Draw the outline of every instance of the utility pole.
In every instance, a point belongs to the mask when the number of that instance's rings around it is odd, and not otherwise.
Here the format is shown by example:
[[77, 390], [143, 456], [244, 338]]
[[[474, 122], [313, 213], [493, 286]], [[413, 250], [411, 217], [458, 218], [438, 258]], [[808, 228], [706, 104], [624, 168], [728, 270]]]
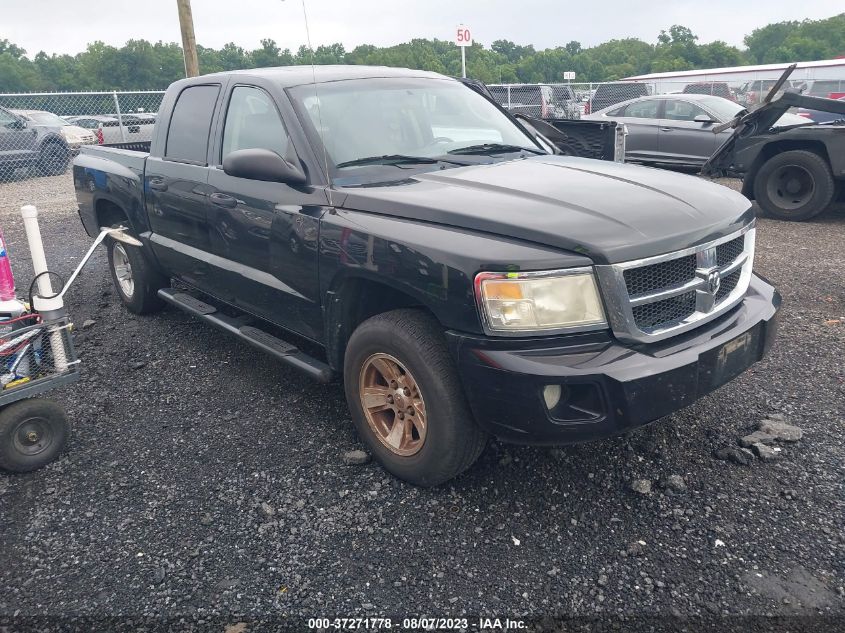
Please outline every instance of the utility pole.
[[183, 48], [185, 71], [186, 77], [193, 77], [199, 75], [198, 61], [196, 44], [190, 0], [176, 0], [177, 4], [180, 24]]

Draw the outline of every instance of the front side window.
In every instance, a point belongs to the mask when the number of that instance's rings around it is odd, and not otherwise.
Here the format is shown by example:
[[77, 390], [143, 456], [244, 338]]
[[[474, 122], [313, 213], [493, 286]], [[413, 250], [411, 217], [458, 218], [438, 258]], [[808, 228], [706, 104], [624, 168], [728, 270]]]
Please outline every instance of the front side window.
[[693, 121], [697, 115], [708, 115], [704, 110], [696, 105], [686, 101], [678, 100], [666, 100], [665, 105], [665, 119], [681, 121]]
[[220, 87], [219, 85], [199, 85], [188, 87], [181, 92], [174, 107], [169, 126], [165, 152], [165, 158], [176, 161], [194, 163], [205, 165], [212, 117]]
[[270, 96], [264, 91], [258, 88], [246, 86], [236, 86], [232, 92], [227, 111], [223, 135], [221, 160], [233, 151], [245, 149], [266, 149], [284, 157], [287, 153], [289, 140], [280, 116]]
[[654, 119], [658, 118], [659, 104], [659, 100], [647, 100], [635, 102], [628, 105], [625, 108], [623, 116], [633, 118]]
[[531, 138], [486, 98], [457, 82], [445, 79], [411, 78], [376, 78], [338, 81], [292, 88], [289, 93], [306, 124], [311, 124], [313, 134], [325, 147], [328, 160], [340, 169], [346, 169], [343, 164], [369, 157], [401, 155], [434, 159], [442, 157], [457, 159], [461, 152], [482, 146], [504, 146], [541, 153]]

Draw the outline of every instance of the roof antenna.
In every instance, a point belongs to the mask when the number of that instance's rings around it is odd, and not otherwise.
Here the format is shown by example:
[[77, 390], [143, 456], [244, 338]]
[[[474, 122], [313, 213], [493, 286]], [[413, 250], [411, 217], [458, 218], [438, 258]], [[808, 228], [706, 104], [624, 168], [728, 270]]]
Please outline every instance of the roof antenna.
[[306, 7], [306, 0], [301, 0], [306, 31], [306, 38], [311, 57], [312, 74], [313, 80], [315, 100], [318, 114], [318, 123], [319, 127], [318, 131], [323, 149], [323, 153], [325, 172], [328, 185], [326, 189], [329, 205], [333, 207], [332, 196], [332, 188], [331, 175], [329, 171], [327, 152], [325, 140], [323, 133], [323, 125], [321, 113], [321, 106], [316, 79], [315, 53], [311, 43], [310, 32]]

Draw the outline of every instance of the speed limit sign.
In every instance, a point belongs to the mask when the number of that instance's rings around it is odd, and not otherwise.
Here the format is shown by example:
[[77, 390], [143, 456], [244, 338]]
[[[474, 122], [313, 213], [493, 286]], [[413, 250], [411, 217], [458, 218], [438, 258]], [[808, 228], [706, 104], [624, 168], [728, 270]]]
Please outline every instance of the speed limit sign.
[[457, 26], [455, 38], [455, 44], [460, 47], [468, 47], [473, 45], [471, 29], [467, 26], [462, 24]]

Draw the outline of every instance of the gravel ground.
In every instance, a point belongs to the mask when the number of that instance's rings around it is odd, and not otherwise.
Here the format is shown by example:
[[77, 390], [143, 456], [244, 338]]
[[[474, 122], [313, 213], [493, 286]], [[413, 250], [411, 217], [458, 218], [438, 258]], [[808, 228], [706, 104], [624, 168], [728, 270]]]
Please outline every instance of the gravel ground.
[[[305, 630], [304, 617], [333, 616], [509, 616], [795, 616], [805, 624], [826, 615], [828, 630], [841, 626], [845, 615], [845, 439], [845, 284], [845, 215], [835, 212], [806, 223], [759, 221], [757, 269], [776, 284], [785, 298], [779, 344], [767, 360], [694, 406], [627, 436], [553, 451], [491, 443], [471, 472], [436, 490], [417, 489], [391, 478], [375, 464], [346, 466], [343, 453], [358, 447], [340, 386], [319, 386], [175, 310], [151, 317], [130, 316], [112, 293], [104, 252], [99, 252], [68, 298], [75, 323], [96, 322], [74, 335], [85, 373], [80, 383], [53, 394], [68, 410], [74, 427], [67, 451], [46, 469], [23, 476], [0, 476], [0, 619], [16, 616], [142, 617], [234, 622], [268, 618]], [[51, 265], [66, 276], [90, 242], [79, 224], [69, 175], [0, 184], [0, 218], [20, 282], [31, 278], [18, 206], [29, 201], [38, 204]], [[802, 441], [783, 445], [775, 462], [754, 458], [747, 466], [714, 458], [714, 452], [755, 429], [759, 420], [774, 412], [804, 430]], [[646, 629], [655, 620], [635, 620]]]

